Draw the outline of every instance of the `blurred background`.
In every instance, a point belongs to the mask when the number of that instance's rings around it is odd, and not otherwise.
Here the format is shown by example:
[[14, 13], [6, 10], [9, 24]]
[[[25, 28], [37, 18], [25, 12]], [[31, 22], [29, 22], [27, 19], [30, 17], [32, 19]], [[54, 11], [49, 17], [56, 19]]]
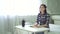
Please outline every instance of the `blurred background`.
[[[14, 34], [15, 29], [14, 28], [15, 26], [20, 25], [21, 25], [22, 18], [23, 20], [24, 18], [26, 22], [30, 22], [30, 24], [34, 24], [36, 20], [37, 15], [39, 12], [39, 6], [42, 4], [46, 4], [47, 6], [47, 11], [50, 15], [51, 16], [51, 20], [50, 23], [55, 25], [59, 25], [60, 27], [60, 0], [0, 0], [0, 34]], [[51, 34], [59, 34], [60, 32], [60, 31], [58, 32], [54, 32], [56, 31], [48, 33]]]

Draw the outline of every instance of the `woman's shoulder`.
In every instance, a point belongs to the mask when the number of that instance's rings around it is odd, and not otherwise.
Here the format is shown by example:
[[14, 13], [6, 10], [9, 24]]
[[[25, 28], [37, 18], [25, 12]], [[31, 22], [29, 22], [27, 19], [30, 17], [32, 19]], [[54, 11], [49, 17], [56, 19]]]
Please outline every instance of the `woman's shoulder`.
[[40, 13], [38, 13], [38, 16], [40, 16]]

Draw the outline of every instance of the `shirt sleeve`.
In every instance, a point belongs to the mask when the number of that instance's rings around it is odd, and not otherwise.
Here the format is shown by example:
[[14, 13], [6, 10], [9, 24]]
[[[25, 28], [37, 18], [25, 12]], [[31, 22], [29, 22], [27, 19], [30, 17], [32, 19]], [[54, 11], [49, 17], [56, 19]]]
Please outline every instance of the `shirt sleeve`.
[[50, 17], [50, 15], [47, 15], [46, 22], [47, 25], [49, 25]]
[[39, 24], [39, 13], [37, 16], [37, 24]]

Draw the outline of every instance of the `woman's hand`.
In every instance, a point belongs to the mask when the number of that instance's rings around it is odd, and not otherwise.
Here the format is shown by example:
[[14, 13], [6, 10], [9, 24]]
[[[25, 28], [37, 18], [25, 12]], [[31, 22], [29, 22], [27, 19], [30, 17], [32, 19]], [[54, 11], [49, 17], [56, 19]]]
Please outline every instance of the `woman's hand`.
[[35, 26], [37, 26], [38, 25], [37, 20], [34, 25]]
[[40, 26], [45, 27], [48, 25], [45, 24]]
[[37, 27], [37, 28], [41, 26], [39, 24], [35, 23], [33, 27]]

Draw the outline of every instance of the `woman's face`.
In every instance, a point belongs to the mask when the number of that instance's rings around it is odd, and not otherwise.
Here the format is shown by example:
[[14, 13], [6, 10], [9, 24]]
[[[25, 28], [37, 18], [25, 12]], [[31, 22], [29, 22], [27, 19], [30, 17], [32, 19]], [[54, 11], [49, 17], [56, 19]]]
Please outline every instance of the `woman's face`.
[[46, 8], [44, 6], [40, 6], [40, 12], [44, 13], [42, 12], [44, 12]]

